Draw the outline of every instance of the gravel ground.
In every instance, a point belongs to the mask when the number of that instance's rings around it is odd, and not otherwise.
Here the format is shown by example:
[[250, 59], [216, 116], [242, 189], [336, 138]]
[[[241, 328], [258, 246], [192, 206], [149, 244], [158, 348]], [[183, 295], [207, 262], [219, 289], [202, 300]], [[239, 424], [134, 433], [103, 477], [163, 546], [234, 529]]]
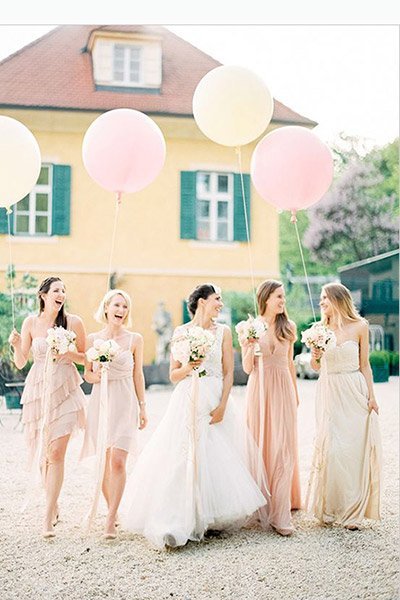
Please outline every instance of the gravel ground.
[[[115, 600], [221, 600], [225, 599], [288, 600], [395, 600], [398, 595], [398, 378], [392, 377], [389, 383], [376, 384], [377, 399], [381, 407], [381, 425], [384, 455], [383, 521], [356, 533], [338, 528], [322, 528], [304, 513], [298, 512], [294, 518], [297, 529], [292, 538], [283, 538], [274, 533], [244, 530], [210, 539], [200, 544], [190, 543], [182, 549], [170, 551], [154, 550], [141, 538], [121, 532], [117, 541], [106, 542], [101, 539], [105, 511], [103, 505], [93, 534], [85, 537], [81, 523], [88, 507], [89, 488], [91, 481], [89, 465], [76, 465], [82, 437], [71, 440], [67, 455], [65, 481], [60, 500], [61, 520], [56, 529], [57, 537], [50, 541], [43, 540], [40, 535], [44, 499], [22, 515], [20, 509], [26, 484], [26, 474], [23, 469], [25, 450], [17, 415], [10, 415], [1, 407], [0, 446], [1, 465], [0, 480], [0, 600], [24, 599], [69, 600], [86, 600], [108, 598]], [[299, 442], [302, 488], [305, 492], [311, 458], [314, 429], [314, 405], [315, 381], [300, 381]], [[141, 444], [145, 442], [166, 406], [171, 389], [160, 388], [147, 391], [149, 414], [153, 424], [142, 437]], [[237, 401], [243, 401], [244, 388], [234, 388], [233, 393]]]

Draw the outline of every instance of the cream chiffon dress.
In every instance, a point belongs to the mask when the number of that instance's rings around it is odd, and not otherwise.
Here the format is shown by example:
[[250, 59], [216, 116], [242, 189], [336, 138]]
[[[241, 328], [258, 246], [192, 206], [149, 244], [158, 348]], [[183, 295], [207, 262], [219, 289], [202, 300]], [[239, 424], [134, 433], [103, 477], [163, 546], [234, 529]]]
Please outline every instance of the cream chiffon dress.
[[368, 388], [364, 377], [359, 368], [359, 347], [357, 342], [349, 340], [333, 348], [328, 349], [321, 360], [321, 372], [317, 386], [316, 407], [316, 427], [315, 448], [307, 498], [307, 508], [323, 523], [336, 523], [343, 526], [359, 526], [365, 518], [375, 520], [380, 520], [381, 446], [378, 415], [373, 411], [368, 410]]

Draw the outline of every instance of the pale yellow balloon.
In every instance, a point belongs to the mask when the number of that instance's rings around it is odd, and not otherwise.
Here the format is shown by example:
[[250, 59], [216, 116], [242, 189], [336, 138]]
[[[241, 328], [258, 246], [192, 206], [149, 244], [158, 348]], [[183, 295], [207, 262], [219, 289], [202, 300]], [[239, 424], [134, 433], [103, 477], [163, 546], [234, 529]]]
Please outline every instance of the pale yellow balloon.
[[260, 77], [244, 67], [224, 65], [216, 68], [207, 73], [198, 84], [193, 97], [193, 114], [196, 122], [201, 131], [210, 139], [217, 143], [227, 146], [239, 146], [244, 145], [254, 140], [264, 133], [271, 120], [274, 106], [273, 99], [266, 85]]
[[41, 156], [40, 149], [35, 137], [28, 128], [19, 121], [8, 116], [0, 115], [0, 206], [8, 208], [29, 194], [35, 185], [39, 176], [41, 167]]

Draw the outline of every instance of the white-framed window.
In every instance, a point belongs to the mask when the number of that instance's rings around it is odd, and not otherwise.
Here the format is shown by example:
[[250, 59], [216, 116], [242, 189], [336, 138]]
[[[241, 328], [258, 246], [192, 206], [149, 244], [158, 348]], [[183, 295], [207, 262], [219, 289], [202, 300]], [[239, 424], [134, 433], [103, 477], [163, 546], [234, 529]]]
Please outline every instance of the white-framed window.
[[129, 85], [141, 83], [143, 78], [142, 75], [142, 47], [138, 45], [115, 43], [113, 47], [113, 74], [112, 78], [116, 83]]
[[31, 192], [16, 204], [14, 211], [14, 235], [47, 236], [52, 234], [52, 165], [42, 165], [39, 177], [35, 186]]
[[234, 181], [232, 173], [205, 172], [198, 172], [196, 182], [196, 198], [197, 212], [196, 219], [198, 240], [219, 241], [233, 241], [233, 218], [234, 196]]

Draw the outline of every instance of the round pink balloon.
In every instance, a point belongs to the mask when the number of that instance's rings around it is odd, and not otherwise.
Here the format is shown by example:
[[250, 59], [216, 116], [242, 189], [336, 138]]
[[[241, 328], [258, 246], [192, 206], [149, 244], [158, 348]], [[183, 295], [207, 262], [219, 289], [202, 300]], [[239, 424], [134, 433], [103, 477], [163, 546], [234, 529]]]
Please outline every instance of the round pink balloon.
[[117, 193], [129, 193], [141, 190], [151, 183], [157, 176], [165, 163], [166, 147], [164, 138], [160, 129], [153, 120], [143, 113], [133, 109], [116, 109], [107, 112], [98, 117], [89, 127], [84, 137], [82, 151], [84, 165], [91, 178], [104, 188]]
[[257, 145], [253, 153], [251, 163], [251, 175], [254, 186], [263, 199], [279, 208], [293, 211], [306, 208], [320, 200], [330, 187], [333, 177], [333, 161], [331, 152], [327, 145], [323, 142], [312, 132], [300, 126], [287, 126], [275, 130], [265, 136]]

